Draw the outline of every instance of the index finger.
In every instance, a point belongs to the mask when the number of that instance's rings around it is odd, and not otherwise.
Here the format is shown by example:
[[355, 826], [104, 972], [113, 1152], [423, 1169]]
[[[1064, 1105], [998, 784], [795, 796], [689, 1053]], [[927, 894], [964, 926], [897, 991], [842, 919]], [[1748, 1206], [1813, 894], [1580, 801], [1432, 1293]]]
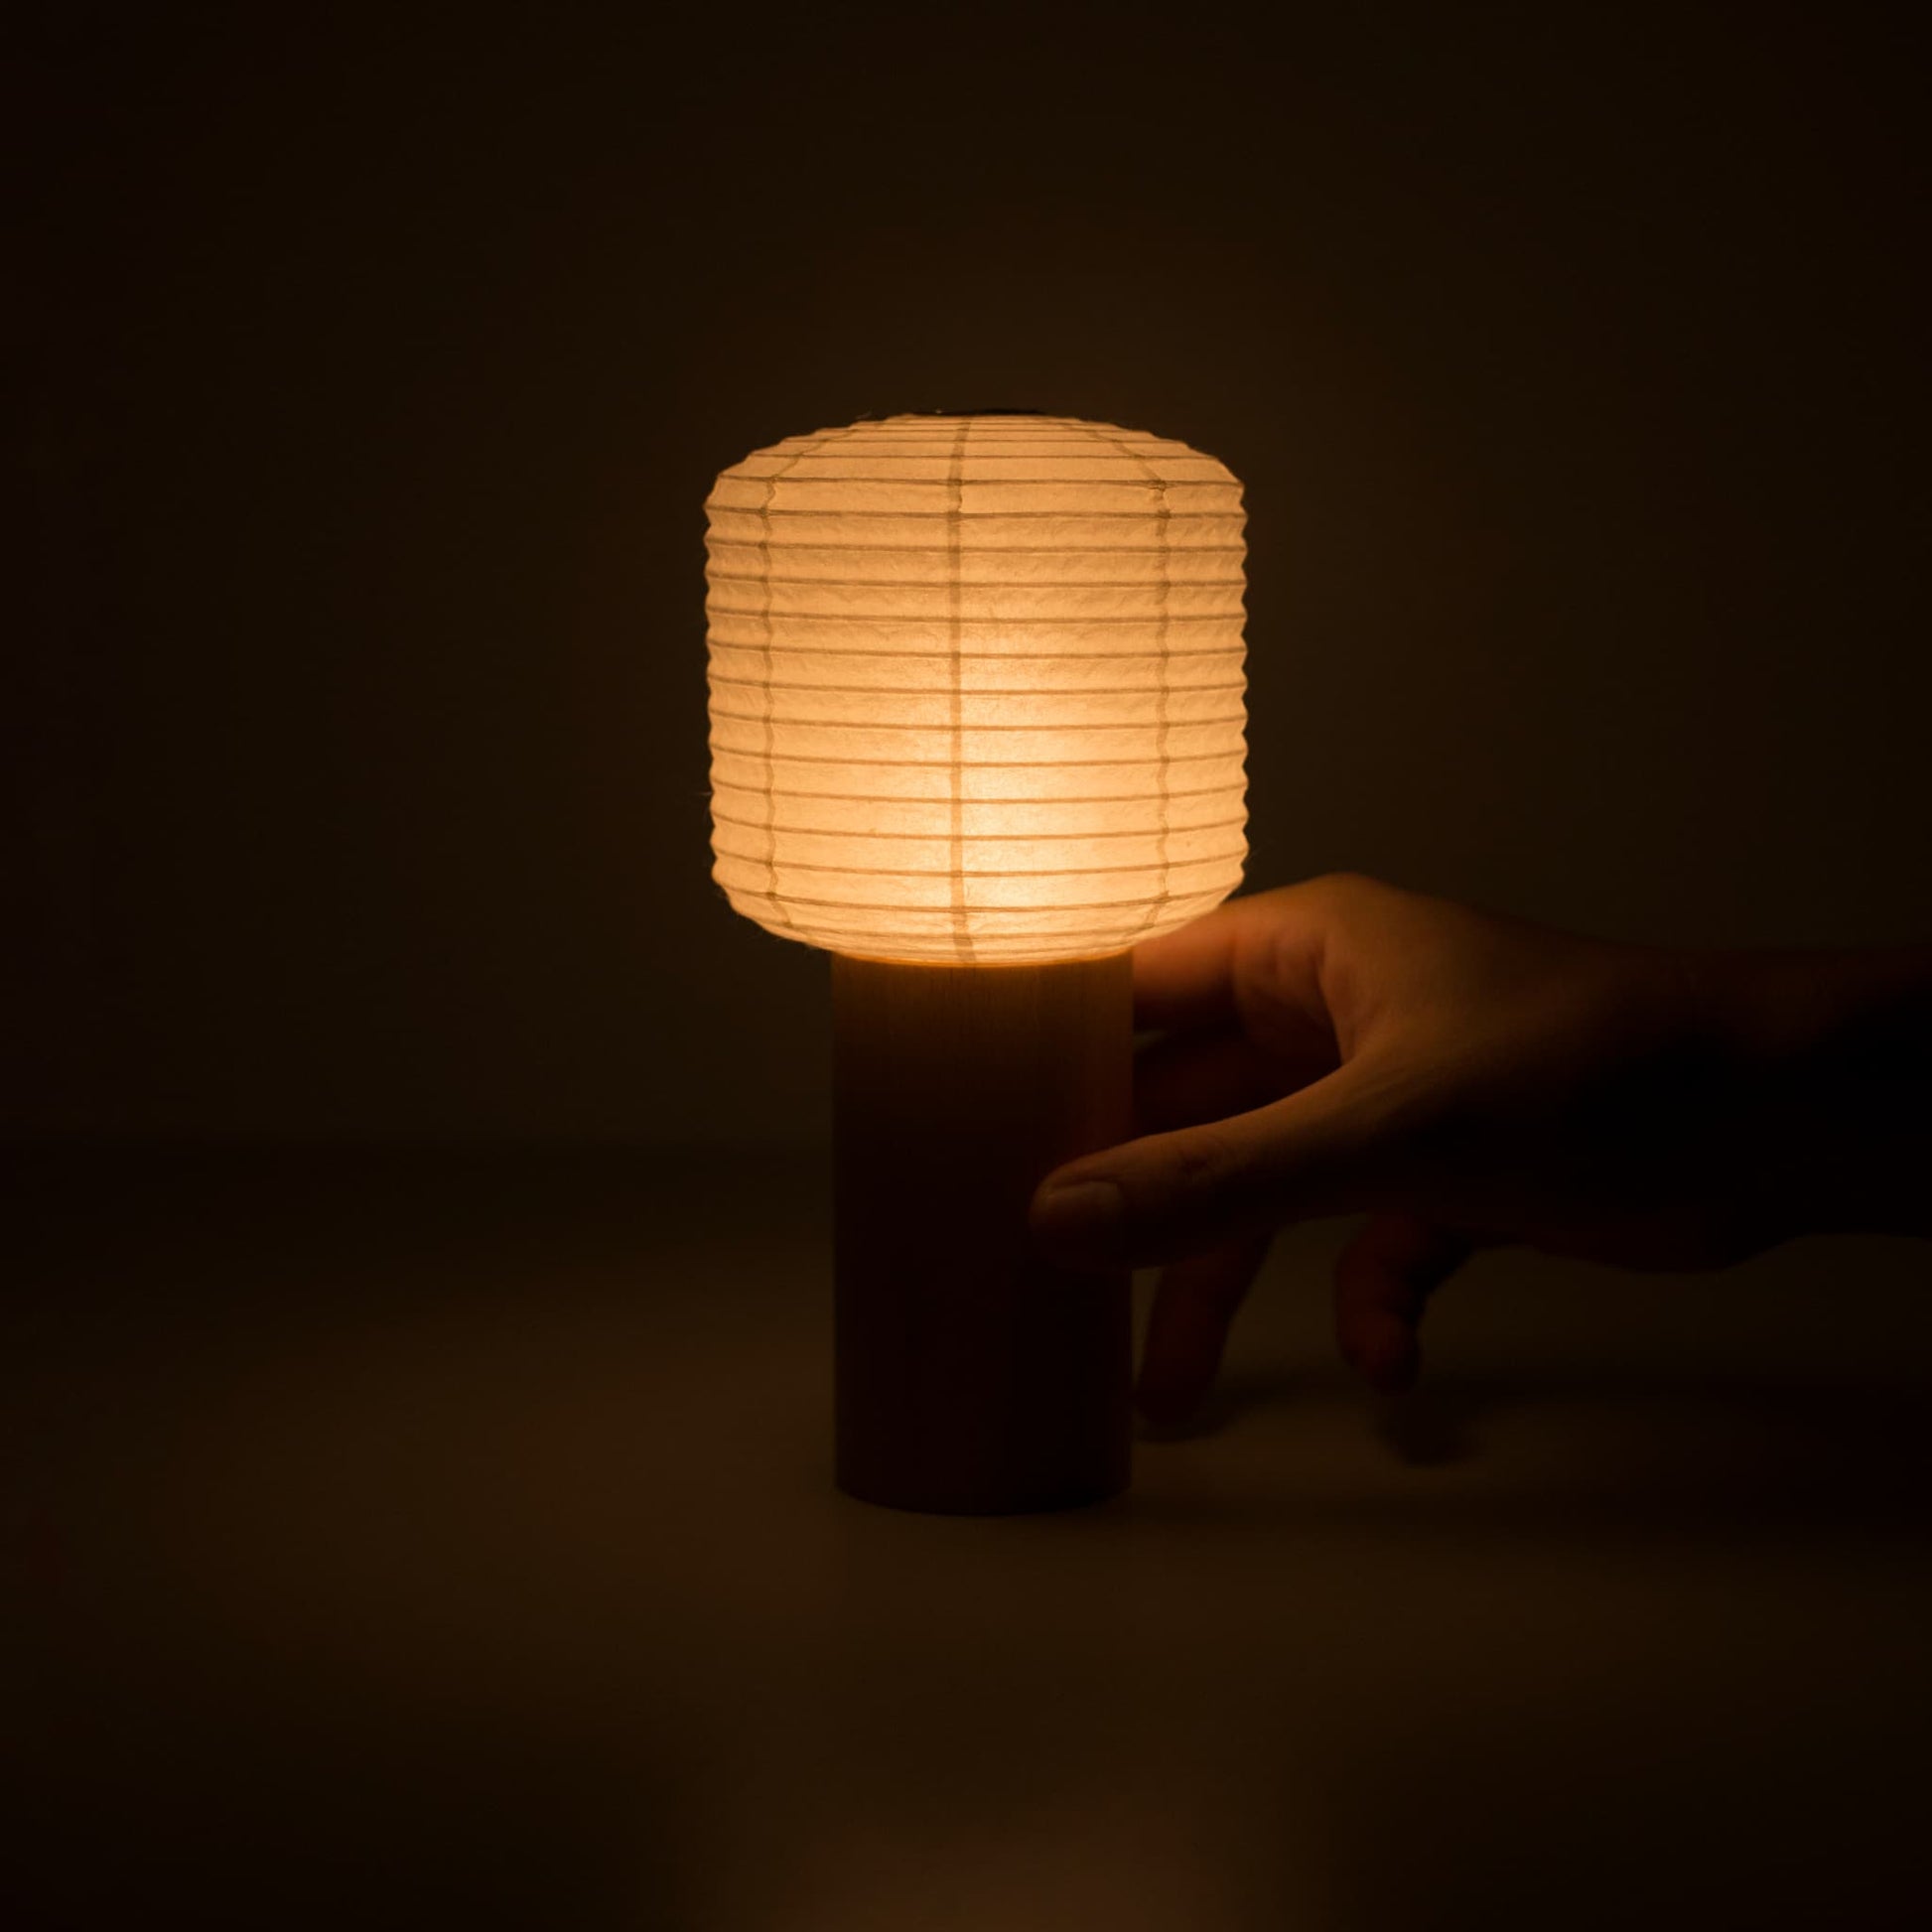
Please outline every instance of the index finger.
[[1285, 992], [1297, 952], [1305, 953], [1311, 967], [1318, 941], [1314, 921], [1296, 912], [1296, 887], [1233, 898], [1176, 931], [1139, 945], [1133, 952], [1135, 1025], [1143, 1029], [1185, 1030], [1226, 1025], [1238, 1019], [1237, 989], [1259, 972], [1281, 980]]
[[1175, 931], [1138, 945], [1133, 952], [1134, 1019], [1136, 1027], [1156, 1029], [1193, 1028], [1223, 1025], [1234, 1019], [1233, 958], [1237, 934], [1251, 924], [1253, 899], [1237, 898], [1226, 902]]

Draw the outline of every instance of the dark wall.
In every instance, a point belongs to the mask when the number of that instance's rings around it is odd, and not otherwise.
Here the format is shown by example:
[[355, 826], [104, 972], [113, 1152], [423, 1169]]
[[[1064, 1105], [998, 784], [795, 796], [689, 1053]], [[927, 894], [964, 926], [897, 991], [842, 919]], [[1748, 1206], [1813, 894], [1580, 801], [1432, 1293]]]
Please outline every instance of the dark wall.
[[11, 248], [7, 659], [10, 1131], [800, 1137], [823, 1127], [823, 961], [731, 917], [707, 880], [701, 502], [715, 470], [777, 436], [897, 409], [1025, 404], [1176, 434], [1224, 458], [1250, 485], [1254, 884], [1344, 866], [1628, 936], [1802, 942], [1928, 934], [1927, 548], [1924, 50], [1861, 11], [1383, 8], [1277, 14], [1264, 40], [1226, 9], [749, 7], [382, 21], [44, 6], [16, 36], [6, 111], [25, 215]]

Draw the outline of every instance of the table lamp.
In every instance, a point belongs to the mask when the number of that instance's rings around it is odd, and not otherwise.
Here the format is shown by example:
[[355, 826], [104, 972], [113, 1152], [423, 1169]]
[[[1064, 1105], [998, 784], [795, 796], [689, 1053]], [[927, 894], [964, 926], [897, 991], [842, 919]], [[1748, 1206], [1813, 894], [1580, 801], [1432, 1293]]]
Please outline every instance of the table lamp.
[[1132, 1438], [1130, 1279], [1062, 1270], [1035, 1252], [1026, 1225], [1032, 1191], [1054, 1167], [1131, 1135], [1131, 947], [1206, 912], [1238, 884], [1245, 852], [1244, 517], [1239, 483], [1222, 464], [1171, 439], [1079, 420], [1015, 411], [886, 418], [780, 441], [723, 472], [706, 503], [714, 877], [734, 907], [772, 933], [833, 953], [836, 1482], [871, 1502], [945, 1513], [1001, 1513], [1094, 1502], [1126, 1486]]

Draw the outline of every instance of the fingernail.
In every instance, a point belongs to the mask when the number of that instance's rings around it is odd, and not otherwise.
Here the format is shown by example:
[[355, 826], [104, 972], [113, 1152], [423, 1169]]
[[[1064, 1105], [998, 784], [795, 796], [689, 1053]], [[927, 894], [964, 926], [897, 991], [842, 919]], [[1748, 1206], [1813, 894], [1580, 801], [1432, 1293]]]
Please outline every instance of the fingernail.
[[1123, 1218], [1124, 1202], [1120, 1188], [1112, 1181], [1096, 1180], [1071, 1183], [1048, 1190], [1037, 1198], [1031, 1218], [1035, 1234], [1055, 1243], [1084, 1247], [1103, 1245], [1116, 1233]]

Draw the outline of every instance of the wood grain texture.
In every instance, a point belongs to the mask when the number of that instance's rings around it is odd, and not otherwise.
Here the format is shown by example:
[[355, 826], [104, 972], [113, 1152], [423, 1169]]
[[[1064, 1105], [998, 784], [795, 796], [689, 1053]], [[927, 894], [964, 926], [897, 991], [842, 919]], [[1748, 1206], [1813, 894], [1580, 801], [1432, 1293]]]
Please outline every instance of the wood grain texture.
[[1072, 1506], [1117, 1493], [1129, 1479], [1131, 1428], [1131, 1313], [1127, 1274], [1074, 1274], [1045, 1262], [1027, 1233], [1027, 1211], [1035, 1183], [1058, 1164], [1126, 1138], [1131, 1130], [1131, 960], [1127, 953], [1044, 966], [931, 967], [834, 956], [837, 1483], [852, 1496], [904, 1508], [952, 1513], [999, 1513]]

